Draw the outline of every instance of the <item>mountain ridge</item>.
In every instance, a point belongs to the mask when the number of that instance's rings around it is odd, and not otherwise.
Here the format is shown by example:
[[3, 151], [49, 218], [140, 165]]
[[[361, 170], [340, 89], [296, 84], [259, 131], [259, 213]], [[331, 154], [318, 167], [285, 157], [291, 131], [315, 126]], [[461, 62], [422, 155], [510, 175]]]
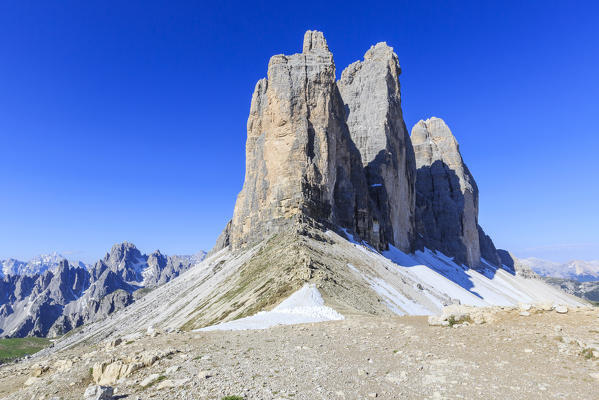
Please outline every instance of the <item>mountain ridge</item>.
[[45, 265], [36, 272], [29, 268], [24, 269], [22, 274], [6, 275], [0, 279], [0, 329], [0, 337], [46, 336], [53, 337], [61, 335], [85, 323], [100, 319], [127, 306], [135, 301], [134, 293], [141, 288], [156, 287], [176, 277], [202, 259], [206, 253], [201, 252], [194, 256], [164, 256], [158, 250], [149, 255], [143, 255], [132, 243], [125, 242], [114, 245], [104, 258], [92, 265], [74, 266], [55, 252], [51, 260], [58, 260], [58, 265]]

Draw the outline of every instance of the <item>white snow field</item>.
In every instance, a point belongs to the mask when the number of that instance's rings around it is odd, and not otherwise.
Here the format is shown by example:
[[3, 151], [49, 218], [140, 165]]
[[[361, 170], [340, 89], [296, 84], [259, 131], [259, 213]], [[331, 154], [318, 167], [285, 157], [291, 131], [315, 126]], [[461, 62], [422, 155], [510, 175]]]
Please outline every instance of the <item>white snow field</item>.
[[341, 320], [345, 318], [333, 309], [324, 305], [324, 301], [319, 291], [314, 285], [306, 284], [299, 290], [294, 293], [271, 311], [263, 311], [251, 316], [203, 328], [194, 331], [234, 330], [263, 329], [278, 325], [288, 325], [304, 323], [329, 321], [334, 320]]

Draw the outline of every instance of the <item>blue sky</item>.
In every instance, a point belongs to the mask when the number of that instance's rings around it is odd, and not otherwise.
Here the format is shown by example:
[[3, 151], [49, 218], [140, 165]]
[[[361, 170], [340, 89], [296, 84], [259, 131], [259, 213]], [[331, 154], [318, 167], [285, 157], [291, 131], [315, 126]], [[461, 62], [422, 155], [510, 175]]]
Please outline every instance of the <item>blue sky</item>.
[[288, 2], [251, 2], [227, 3], [148, 1], [45, 1], [5, 0], [0, 5], [0, 258], [15, 257], [23, 259], [54, 250], [91, 262], [101, 257], [113, 243], [128, 239], [142, 250], [184, 254], [210, 248], [229, 218], [243, 181], [247, 114], [255, 81], [265, 76], [270, 55], [300, 52], [305, 29], [323, 30], [335, 57], [338, 74], [376, 42], [386, 41], [397, 51], [403, 72], [401, 78], [404, 114], [408, 127], [429, 116], [443, 117], [458, 139], [464, 157], [480, 188], [480, 222], [498, 247], [510, 249], [518, 255], [563, 260], [572, 258], [599, 259], [598, 163], [599, 63], [598, 2], [587, 1], [498, 1]]

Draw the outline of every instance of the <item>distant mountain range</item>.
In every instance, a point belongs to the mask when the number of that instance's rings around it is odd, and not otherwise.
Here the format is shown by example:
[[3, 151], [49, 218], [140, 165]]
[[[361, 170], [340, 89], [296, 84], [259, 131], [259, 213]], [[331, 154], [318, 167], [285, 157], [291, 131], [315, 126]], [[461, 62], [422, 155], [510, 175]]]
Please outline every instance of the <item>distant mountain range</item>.
[[599, 260], [589, 261], [574, 260], [563, 263], [554, 262], [537, 258], [520, 258], [519, 261], [530, 268], [539, 275], [545, 277], [550, 277], [574, 280], [579, 282], [598, 281], [599, 279]]
[[133, 303], [140, 295], [139, 289], [156, 287], [171, 280], [201, 261], [205, 256], [206, 252], [200, 252], [192, 256], [168, 256], [161, 254], [158, 250], [149, 255], [142, 254], [132, 243], [124, 242], [113, 246], [109, 253], [93, 265], [86, 265], [80, 262], [70, 262], [57, 253], [37, 257], [29, 262], [24, 262], [12, 259], [1, 261], [2, 271], [0, 282], [0, 337], [48, 336], [53, 337], [61, 335], [85, 323], [98, 320]]
[[[48, 270], [52, 271], [59, 267], [61, 261], [65, 260], [67, 258], [56, 252], [52, 252], [54, 253], [37, 256], [26, 262], [11, 258], [4, 260], [0, 260], [0, 278], [3, 278], [8, 275], [23, 275], [32, 276], [38, 274], [42, 274]], [[83, 268], [87, 268], [86, 264], [80, 261], [69, 261], [70, 264]]]
[[532, 257], [530, 258], [521, 258], [517, 260], [521, 265], [528, 268], [533, 271], [538, 275], [546, 282], [566, 292], [587, 300], [594, 302], [599, 302], [599, 261], [588, 261], [574, 260], [563, 263], [554, 262]]

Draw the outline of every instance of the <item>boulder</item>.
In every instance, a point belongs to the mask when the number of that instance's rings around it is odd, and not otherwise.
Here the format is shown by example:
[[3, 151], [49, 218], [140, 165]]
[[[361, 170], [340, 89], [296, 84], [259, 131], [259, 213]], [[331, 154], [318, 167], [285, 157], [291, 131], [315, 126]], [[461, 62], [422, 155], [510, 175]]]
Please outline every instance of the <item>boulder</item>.
[[84, 393], [84, 400], [111, 400], [113, 397], [114, 389], [109, 386], [89, 385], [86, 389]]
[[558, 305], [554, 308], [557, 313], [564, 314], [568, 312], [568, 308], [564, 305]]

